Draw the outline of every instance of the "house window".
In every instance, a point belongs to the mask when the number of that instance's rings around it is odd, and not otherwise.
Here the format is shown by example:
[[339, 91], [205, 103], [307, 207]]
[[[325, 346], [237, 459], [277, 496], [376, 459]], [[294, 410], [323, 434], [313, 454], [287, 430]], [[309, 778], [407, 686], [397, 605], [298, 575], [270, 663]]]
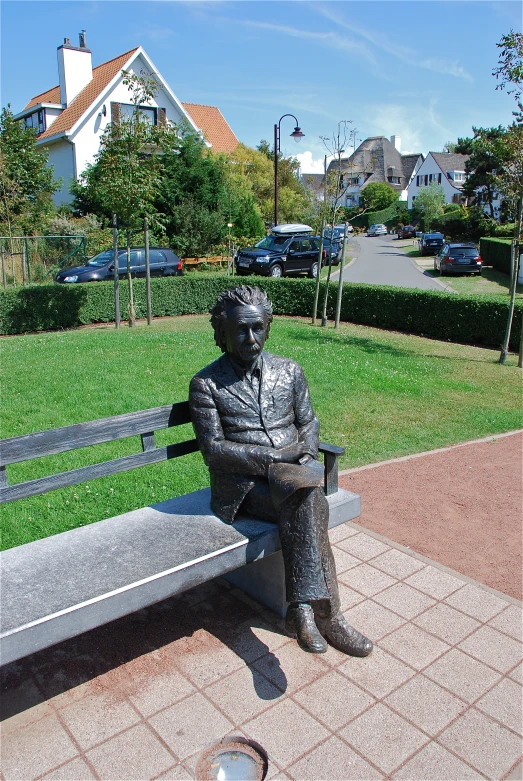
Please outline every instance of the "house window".
[[424, 175], [423, 180], [424, 178], [424, 185], [428, 187], [429, 179], [428, 175]]
[[40, 134], [44, 132], [46, 128], [45, 119], [45, 111], [42, 109], [28, 116], [23, 120], [26, 128], [32, 128], [36, 129], [38, 134]]
[[464, 182], [466, 178], [465, 172], [458, 171], [454, 171], [454, 181], [459, 182]]
[[153, 107], [143, 106], [135, 106], [131, 104], [122, 104], [120, 106], [120, 119], [131, 119], [136, 109], [137, 110], [141, 119], [146, 121], [152, 125], [157, 125], [157, 109]]
[[400, 184], [401, 182], [401, 181], [400, 177], [396, 176], [389, 176], [388, 179], [389, 183], [396, 184]]

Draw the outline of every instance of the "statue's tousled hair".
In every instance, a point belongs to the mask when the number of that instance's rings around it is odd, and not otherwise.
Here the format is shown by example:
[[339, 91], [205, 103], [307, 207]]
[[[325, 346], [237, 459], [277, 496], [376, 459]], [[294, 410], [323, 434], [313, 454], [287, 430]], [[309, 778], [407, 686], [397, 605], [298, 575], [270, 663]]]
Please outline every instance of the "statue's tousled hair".
[[222, 326], [226, 319], [230, 310], [239, 306], [256, 306], [263, 309], [267, 325], [267, 338], [269, 333], [271, 323], [273, 319], [273, 310], [271, 301], [267, 297], [266, 293], [257, 287], [246, 286], [242, 285], [222, 292], [218, 297], [216, 302], [211, 311], [211, 324], [214, 330], [215, 341], [218, 346], [224, 353], [226, 349], [223, 342], [222, 331]]

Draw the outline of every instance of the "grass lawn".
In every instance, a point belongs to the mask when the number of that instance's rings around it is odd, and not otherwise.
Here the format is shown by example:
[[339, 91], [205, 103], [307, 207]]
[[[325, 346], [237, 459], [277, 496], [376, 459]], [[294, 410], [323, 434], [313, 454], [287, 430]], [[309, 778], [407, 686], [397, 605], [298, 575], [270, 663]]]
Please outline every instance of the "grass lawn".
[[[483, 267], [481, 276], [470, 274], [440, 276], [439, 271], [433, 271], [433, 257], [425, 256], [421, 259], [419, 251], [416, 246], [403, 246], [404, 252], [415, 259], [420, 258], [426, 270], [427, 274], [439, 279], [459, 293], [470, 294], [480, 294], [509, 295], [509, 288], [510, 280], [509, 276], [492, 267]], [[516, 292], [523, 295], [523, 285], [517, 285]]]
[[[521, 427], [520, 388], [521, 371], [516, 368], [516, 356], [509, 356], [506, 366], [497, 364], [498, 352], [344, 324], [339, 329], [312, 327], [309, 321], [289, 318], [275, 319], [267, 349], [293, 358], [302, 364], [310, 385], [313, 402], [322, 426], [321, 438], [347, 448], [341, 467], [354, 466], [421, 451]], [[207, 315], [159, 319], [150, 327], [140, 323], [134, 329], [105, 326], [31, 335], [2, 338], [2, 436], [13, 436], [185, 400], [191, 375], [218, 356]], [[199, 453], [3, 506], [3, 548], [10, 547], [207, 486], [208, 475]], [[139, 451], [139, 438], [9, 466], [9, 481], [13, 483]], [[189, 425], [157, 436], [158, 444], [193, 437]]]

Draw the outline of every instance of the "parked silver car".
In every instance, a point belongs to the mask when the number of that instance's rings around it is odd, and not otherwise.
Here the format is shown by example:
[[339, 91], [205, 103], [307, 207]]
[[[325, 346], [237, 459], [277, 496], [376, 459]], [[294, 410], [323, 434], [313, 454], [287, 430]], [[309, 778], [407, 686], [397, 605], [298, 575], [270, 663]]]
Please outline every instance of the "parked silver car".
[[374, 224], [369, 227], [366, 236], [371, 237], [382, 235], [387, 235], [388, 231], [386, 225], [382, 224]]

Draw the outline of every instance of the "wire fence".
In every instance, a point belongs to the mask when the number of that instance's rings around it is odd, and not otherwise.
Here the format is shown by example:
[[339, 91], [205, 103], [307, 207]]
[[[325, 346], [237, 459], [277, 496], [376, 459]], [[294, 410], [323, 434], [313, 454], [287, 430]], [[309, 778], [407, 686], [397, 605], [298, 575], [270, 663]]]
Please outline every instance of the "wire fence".
[[49, 236], [0, 236], [0, 250], [2, 285], [4, 289], [37, 282], [49, 282], [54, 274], [63, 266], [82, 265], [86, 263], [86, 238], [82, 235], [51, 235]]

